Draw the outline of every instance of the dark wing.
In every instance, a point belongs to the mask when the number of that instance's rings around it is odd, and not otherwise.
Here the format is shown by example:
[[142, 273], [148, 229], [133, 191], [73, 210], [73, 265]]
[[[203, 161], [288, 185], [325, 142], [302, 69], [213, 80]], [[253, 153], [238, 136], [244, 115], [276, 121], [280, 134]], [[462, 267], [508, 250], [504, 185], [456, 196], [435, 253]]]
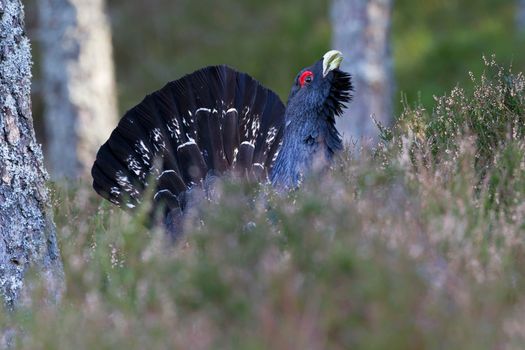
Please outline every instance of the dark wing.
[[108, 140], [99, 150], [92, 171], [94, 189], [103, 197], [120, 206], [133, 208], [139, 204], [149, 183], [155, 183], [154, 198], [156, 202], [163, 202], [171, 209], [184, 208], [184, 199], [186, 191], [197, 185], [202, 185], [210, 175], [217, 176], [231, 170], [242, 175], [264, 177], [269, 171], [280, 144], [284, 127], [284, 106], [277, 95], [246, 74], [238, 72], [226, 66], [215, 66], [202, 69], [169, 83], [161, 89], [149, 95], [139, 104], [125, 114]]

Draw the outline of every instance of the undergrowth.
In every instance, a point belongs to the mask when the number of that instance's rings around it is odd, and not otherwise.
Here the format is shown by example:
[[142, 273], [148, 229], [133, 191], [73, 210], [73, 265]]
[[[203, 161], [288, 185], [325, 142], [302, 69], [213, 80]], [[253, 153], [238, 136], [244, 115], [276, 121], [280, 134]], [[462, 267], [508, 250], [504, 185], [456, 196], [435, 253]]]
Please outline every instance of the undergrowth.
[[382, 128], [382, 140], [373, 153], [358, 149], [359, 158], [345, 151], [328, 175], [308, 179], [299, 190], [280, 196], [265, 185], [230, 182], [218, 183], [216, 200], [204, 203], [187, 217], [185, 237], [173, 246], [160, 228], [149, 228], [144, 224], [148, 209], [131, 216], [98, 199], [84, 184], [56, 189], [55, 216], [66, 275], [67, 288], [60, 306], [46, 304], [45, 290], [36, 288], [33, 302], [1, 322], [19, 329], [15, 348], [26, 349], [342, 349], [354, 348], [369, 349], [467, 349], [520, 348], [525, 340], [525, 204], [524, 77], [487, 60], [484, 75], [473, 78], [473, 89], [458, 88], [438, 99], [436, 110], [407, 106], [393, 129]]

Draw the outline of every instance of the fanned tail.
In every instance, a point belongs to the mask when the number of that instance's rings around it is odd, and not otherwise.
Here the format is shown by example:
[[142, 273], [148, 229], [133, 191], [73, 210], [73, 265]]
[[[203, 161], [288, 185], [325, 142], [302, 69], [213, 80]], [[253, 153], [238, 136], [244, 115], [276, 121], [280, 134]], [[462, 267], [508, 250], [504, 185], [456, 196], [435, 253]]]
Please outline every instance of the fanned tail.
[[175, 224], [186, 205], [186, 192], [197, 186], [203, 186], [210, 177], [218, 176], [231, 170], [240, 175], [263, 177], [269, 172], [281, 141], [284, 125], [284, 106], [277, 95], [246, 74], [238, 72], [226, 66], [214, 66], [202, 69], [169, 83], [161, 89], [145, 97], [143, 101], [125, 114], [107, 141], [100, 149], [92, 169], [93, 187], [101, 196], [122, 207], [134, 208], [143, 201], [144, 192], [149, 183], [155, 183], [154, 198], [156, 205], [163, 203], [169, 210]]

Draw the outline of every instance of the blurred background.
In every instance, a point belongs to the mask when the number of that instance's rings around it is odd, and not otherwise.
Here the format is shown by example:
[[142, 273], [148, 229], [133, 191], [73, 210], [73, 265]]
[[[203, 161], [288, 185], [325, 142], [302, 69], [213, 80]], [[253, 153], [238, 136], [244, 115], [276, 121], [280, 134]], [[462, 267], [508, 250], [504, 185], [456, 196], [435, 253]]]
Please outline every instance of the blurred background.
[[[109, 76], [115, 76], [116, 85], [106, 84], [109, 90], [95, 89], [103, 94], [116, 95], [117, 115], [113, 116], [112, 108], [92, 112], [102, 114], [108, 129], [115, 125], [117, 117], [136, 104], [147, 94], [161, 87], [167, 82], [206, 65], [227, 64], [250, 74], [275, 91], [285, 100], [297, 71], [318, 59], [336, 43], [345, 52], [347, 69], [356, 77], [357, 94], [349, 113], [359, 114], [359, 102], [367, 104], [369, 109], [362, 112], [367, 121], [371, 115], [388, 124], [399, 112], [405, 99], [410, 105], [421, 102], [427, 109], [432, 109], [435, 95], [440, 95], [459, 83], [468, 87], [469, 73], [479, 74], [483, 68], [482, 56], [495, 54], [499, 63], [512, 65], [515, 71], [523, 70], [525, 59], [523, 47], [525, 35], [524, 0], [429, 0], [424, 2], [411, 0], [333, 0], [288, 0], [213, 1], [209, 0], [111, 0], [105, 4], [101, 1], [26, 0], [27, 28], [33, 40], [34, 68], [33, 106], [37, 135], [47, 151], [47, 162], [53, 162], [51, 140], [62, 138], [53, 134], [56, 125], [63, 124], [52, 117], [45, 118], [46, 112], [56, 116], [53, 106], [64, 104], [67, 96], [46, 97], [46, 93], [54, 92], [62, 81], [49, 72], [55, 64], [60, 72], [66, 70], [63, 61], [71, 58], [71, 48], [57, 60], [56, 47], [50, 47], [64, 36], [65, 31], [49, 38], [50, 29], [63, 25], [66, 11], [75, 12], [71, 7], [84, 6], [78, 13], [101, 12], [105, 17], [90, 14], [80, 31], [82, 37], [89, 28], [100, 27], [99, 22], [108, 21], [108, 32], [93, 34], [95, 43], [110, 37], [111, 48], [93, 46], [90, 55], [114, 57], [114, 66], [104, 61], [86, 69], [98, 72], [109, 69]], [[378, 72], [385, 77], [370, 89], [365, 89], [366, 78]], [[372, 108], [381, 102], [366, 99], [375, 92], [386, 102], [386, 111], [376, 111]], [[85, 106], [114, 103], [109, 101], [101, 103], [84, 92]], [[93, 160], [88, 158], [103, 141], [102, 136], [93, 146], [88, 147], [86, 165]], [[96, 128], [103, 122], [88, 118], [87, 128]], [[50, 165], [51, 171], [54, 175], [67, 165]], [[358, 138], [367, 131], [358, 131], [353, 136]], [[67, 173], [63, 176], [75, 177], [76, 173]], [[106, 138], [108, 132], [96, 132]], [[86, 166], [77, 165], [80, 173]], [[63, 141], [56, 147], [63, 150]], [[66, 24], [75, 27], [74, 21]]]

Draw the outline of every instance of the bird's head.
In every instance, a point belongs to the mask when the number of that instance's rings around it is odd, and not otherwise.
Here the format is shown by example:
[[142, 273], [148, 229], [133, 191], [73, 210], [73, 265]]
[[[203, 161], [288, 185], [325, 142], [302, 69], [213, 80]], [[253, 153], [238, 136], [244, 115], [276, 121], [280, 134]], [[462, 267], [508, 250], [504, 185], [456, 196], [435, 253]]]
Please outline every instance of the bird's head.
[[346, 105], [351, 99], [351, 93], [352, 89], [351, 78], [349, 74], [338, 69], [343, 59], [341, 52], [335, 50], [331, 50], [325, 54], [322, 58], [311, 66], [300, 71], [295, 80], [290, 93], [288, 103], [288, 109], [293, 110], [295, 116], [304, 115], [302, 116], [310, 115], [332, 119], [336, 115], [340, 115]]

